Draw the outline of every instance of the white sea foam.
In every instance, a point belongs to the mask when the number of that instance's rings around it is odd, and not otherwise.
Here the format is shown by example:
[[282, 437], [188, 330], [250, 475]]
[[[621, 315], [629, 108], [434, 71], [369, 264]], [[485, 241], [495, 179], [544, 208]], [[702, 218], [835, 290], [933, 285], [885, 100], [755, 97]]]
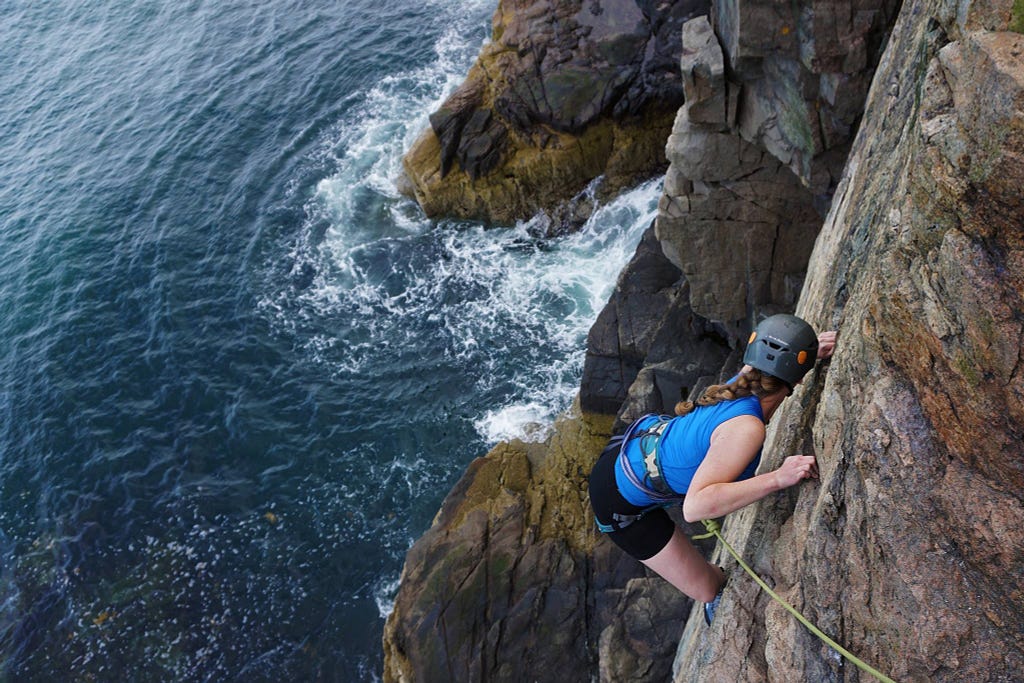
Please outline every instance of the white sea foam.
[[580, 232], [555, 240], [528, 257], [508, 258], [501, 271], [490, 276], [502, 283], [492, 291], [493, 295], [476, 308], [482, 318], [490, 306], [510, 310], [530, 321], [529, 328], [538, 331], [559, 349], [558, 361], [549, 364], [531, 366], [528, 359], [516, 370], [512, 379], [517, 390], [508, 404], [485, 412], [474, 424], [488, 443], [515, 438], [542, 440], [548, 431], [537, 427], [549, 423], [569, 405], [577, 390], [584, 357], [585, 338], [590, 326], [611, 294], [620, 271], [631, 256], [642, 233], [654, 218], [660, 189], [660, 183], [650, 182], [598, 209]]
[[375, 603], [382, 619], [386, 619], [394, 609], [395, 599], [400, 584], [399, 575], [380, 577], [375, 586], [373, 592]]
[[657, 183], [650, 183], [597, 210], [582, 231], [561, 238], [541, 239], [529, 221], [507, 229], [485, 229], [479, 226], [453, 224], [432, 227], [424, 234], [381, 237], [353, 247], [344, 232], [327, 237], [336, 264], [344, 273], [338, 280], [326, 273], [304, 297], [321, 314], [359, 320], [359, 328], [344, 340], [345, 354], [323, 354], [339, 345], [335, 336], [316, 334], [309, 345], [320, 357], [330, 356], [333, 372], [363, 373], [368, 362], [377, 362], [384, 347], [421, 347], [423, 322], [443, 328], [441, 353], [447, 362], [472, 367], [482, 394], [501, 384], [511, 385], [505, 405], [490, 408], [474, 422], [488, 443], [514, 437], [539, 439], [545, 434], [534, 425], [550, 422], [573, 399], [583, 362], [585, 334], [610, 295], [620, 271], [655, 212], [659, 189]]
[[[453, 224], [436, 227], [424, 235], [383, 238], [348, 250], [349, 281], [345, 286], [326, 278], [307, 295], [321, 313], [358, 318], [360, 330], [345, 340], [346, 353], [332, 360], [334, 372], [360, 373], [387, 348], [422, 347], [423, 321], [442, 329], [443, 339], [434, 339], [445, 362], [472, 368], [482, 395], [507, 385], [505, 404], [489, 407], [473, 422], [487, 443], [510, 438], [542, 439], [546, 433], [536, 425], [548, 423], [571, 403], [582, 370], [585, 334], [610, 295], [619, 273], [654, 214], [660, 186], [653, 181], [598, 209], [580, 232], [554, 239], [540, 239], [530, 221], [505, 229], [485, 229], [479, 226]], [[321, 335], [313, 339], [318, 353], [336, 347], [336, 338]], [[374, 274], [368, 254], [377, 251], [386, 264]]]
[[547, 436], [550, 426], [544, 421], [550, 418], [551, 407], [540, 402], [531, 401], [507, 405], [499, 409], [487, 411], [474, 425], [486, 440], [491, 443], [517, 438], [525, 440], [539, 440]]
[[[301, 342], [313, 361], [324, 364], [332, 375], [358, 376], [411, 349], [422, 349], [425, 364], [447, 364], [474, 378], [478, 392], [490, 397], [471, 420], [487, 443], [515, 437], [539, 440], [546, 433], [536, 425], [547, 424], [573, 400], [582, 370], [586, 333], [612, 291], [618, 275], [656, 211], [659, 183], [648, 183], [596, 210], [581, 231], [555, 238], [543, 238], [540, 221], [524, 221], [510, 228], [486, 229], [476, 224], [428, 221], [414, 203], [399, 196], [394, 186], [404, 152], [427, 125], [427, 116], [461, 83], [487, 31], [479, 22], [488, 3], [479, 2], [457, 17], [436, 45], [436, 60], [423, 68], [381, 79], [336, 129], [325, 147], [335, 171], [320, 182], [306, 206], [308, 229], [293, 249], [294, 273], [312, 272], [310, 284], [299, 293], [283, 292], [280, 300], [264, 304], [286, 327], [303, 328]], [[345, 323], [324, 326], [326, 319]]]

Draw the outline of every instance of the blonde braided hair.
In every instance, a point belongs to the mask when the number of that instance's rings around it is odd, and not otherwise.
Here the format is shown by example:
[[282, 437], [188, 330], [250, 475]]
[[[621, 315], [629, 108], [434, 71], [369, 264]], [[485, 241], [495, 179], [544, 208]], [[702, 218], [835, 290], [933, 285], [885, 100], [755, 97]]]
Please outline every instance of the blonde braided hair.
[[790, 386], [778, 378], [756, 369], [751, 369], [745, 372], [741, 372], [732, 382], [709, 386], [696, 402], [690, 401], [682, 401], [677, 403], [674, 410], [677, 416], [683, 416], [693, 411], [696, 407], [715, 405], [721, 402], [754, 395], [759, 398], [776, 393], [784, 388], [791, 391]]

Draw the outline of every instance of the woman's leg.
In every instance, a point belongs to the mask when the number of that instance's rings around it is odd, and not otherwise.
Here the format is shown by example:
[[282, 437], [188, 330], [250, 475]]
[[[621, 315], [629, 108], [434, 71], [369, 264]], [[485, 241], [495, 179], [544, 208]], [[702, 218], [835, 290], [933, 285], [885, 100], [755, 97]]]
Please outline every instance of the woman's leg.
[[[679, 590], [695, 599], [710, 603], [724, 584], [724, 574], [719, 568], [706, 562], [689, 540], [675, 524], [664, 509], [649, 510], [638, 520], [622, 529], [606, 534], [610, 539], [626, 552], [663, 577]], [[615, 479], [615, 462], [619, 446], [615, 442], [605, 449], [592, 471], [589, 483], [590, 499], [597, 518], [602, 524], [612, 524], [615, 515], [638, 515], [644, 509], [631, 505], [618, 491]]]
[[658, 553], [641, 563], [654, 571], [686, 595], [703, 602], [711, 602], [724, 584], [725, 576], [721, 569], [707, 562], [683, 532], [677, 526], [668, 543]]

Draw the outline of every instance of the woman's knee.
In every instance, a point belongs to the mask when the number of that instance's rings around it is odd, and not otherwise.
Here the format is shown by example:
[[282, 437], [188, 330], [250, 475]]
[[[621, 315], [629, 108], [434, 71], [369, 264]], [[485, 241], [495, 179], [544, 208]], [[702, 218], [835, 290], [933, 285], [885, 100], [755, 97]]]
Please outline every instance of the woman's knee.
[[712, 600], [717, 593], [723, 581], [723, 577], [720, 569], [708, 563], [682, 532], [677, 530], [662, 550], [651, 558], [644, 560], [643, 564], [653, 570], [678, 589], [692, 598], [705, 602]]

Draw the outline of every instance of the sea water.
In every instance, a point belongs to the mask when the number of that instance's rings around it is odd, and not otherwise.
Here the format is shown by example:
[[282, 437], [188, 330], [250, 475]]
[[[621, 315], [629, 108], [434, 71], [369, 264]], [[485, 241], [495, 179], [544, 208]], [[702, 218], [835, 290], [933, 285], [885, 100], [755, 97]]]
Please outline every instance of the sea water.
[[5, 680], [375, 680], [381, 675], [381, 631], [395, 594], [404, 557], [469, 461], [503, 438], [537, 439], [577, 392], [586, 333], [654, 212], [659, 188], [651, 182], [598, 209], [580, 233], [546, 240], [538, 220], [497, 228], [450, 220], [431, 221], [394, 189], [403, 153], [427, 124], [427, 117], [460, 82], [488, 37], [495, 0], [306, 0], [248, 1], [8, 0], [0, 6], [0, 641]]

